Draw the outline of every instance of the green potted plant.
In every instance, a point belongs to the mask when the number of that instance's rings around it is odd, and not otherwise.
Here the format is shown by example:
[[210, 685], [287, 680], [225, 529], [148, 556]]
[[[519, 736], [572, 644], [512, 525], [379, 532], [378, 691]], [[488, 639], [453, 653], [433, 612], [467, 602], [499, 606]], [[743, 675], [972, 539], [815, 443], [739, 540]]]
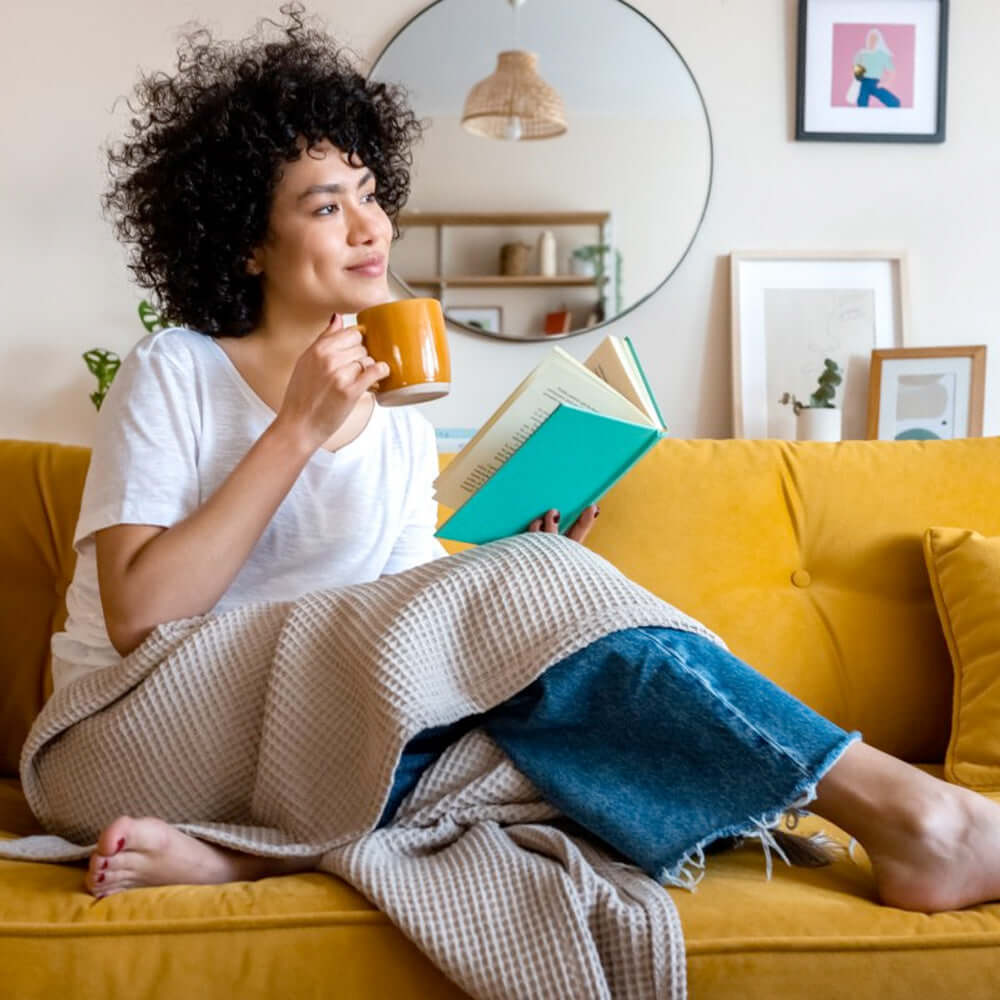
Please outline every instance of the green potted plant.
[[[605, 276], [605, 255], [613, 249], [607, 244], [587, 244], [575, 248], [570, 255], [570, 270], [572, 274], [583, 276], [593, 276], [599, 288]], [[622, 255], [620, 250], [614, 249], [615, 271], [615, 315], [622, 311]]]
[[[93, 348], [82, 355], [88, 369], [98, 381], [97, 389], [89, 396], [95, 407], [99, 410], [121, 364], [121, 359], [115, 352], [100, 348]], [[169, 324], [147, 300], [142, 300], [138, 307], [139, 320], [149, 333], [164, 328]]]
[[809, 398], [809, 403], [804, 403], [788, 392], [783, 393], [779, 400], [780, 404], [791, 404], [797, 421], [797, 440], [840, 441], [842, 436], [842, 412], [833, 402], [837, 388], [843, 381], [843, 371], [834, 360], [827, 358], [824, 362], [824, 368], [818, 379], [818, 387]]

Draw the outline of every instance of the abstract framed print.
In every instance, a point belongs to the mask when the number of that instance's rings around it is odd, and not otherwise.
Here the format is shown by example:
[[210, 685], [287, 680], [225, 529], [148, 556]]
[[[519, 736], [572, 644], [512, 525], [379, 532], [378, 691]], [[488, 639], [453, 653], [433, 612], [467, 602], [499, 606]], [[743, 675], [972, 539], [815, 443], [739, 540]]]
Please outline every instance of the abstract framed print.
[[986, 355], [986, 345], [897, 349], [878, 349], [872, 351], [868, 416], [868, 438], [882, 440], [931, 440], [982, 436]]

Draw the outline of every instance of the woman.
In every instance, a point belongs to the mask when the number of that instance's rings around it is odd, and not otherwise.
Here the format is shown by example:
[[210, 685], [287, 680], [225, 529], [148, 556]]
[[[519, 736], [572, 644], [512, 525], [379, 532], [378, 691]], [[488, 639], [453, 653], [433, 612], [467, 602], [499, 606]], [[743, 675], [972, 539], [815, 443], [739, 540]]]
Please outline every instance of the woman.
[[873, 27], [866, 35], [866, 48], [859, 50], [854, 59], [855, 75], [861, 83], [856, 104], [860, 107], [868, 107], [872, 97], [877, 98], [886, 108], [896, 108], [900, 106], [900, 99], [888, 89], [888, 85], [895, 77], [895, 68], [892, 53], [879, 29]]
[[[127, 358], [103, 407], [76, 535], [79, 555], [66, 630], [53, 638], [54, 680], [59, 687], [130, 654], [161, 623], [261, 600], [279, 600], [403, 571], [444, 554], [434, 539], [436, 453], [430, 425], [414, 409], [380, 409], [371, 392], [384, 370], [365, 353], [357, 328], [344, 326], [342, 317], [389, 298], [385, 270], [396, 217], [408, 191], [409, 146], [420, 128], [394, 89], [364, 81], [321, 33], [304, 28], [299, 8], [288, 8], [291, 23], [281, 44], [217, 45], [202, 31], [187, 39], [175, 76], [150, 76], [139, 88], [132, 133], [110, 156], [118, 172], [106, 200], [121, 238], [135, 247], [132, 269], [178, 326], [145, 338]], [[608, 635], [546, 671], [532, 687], [486, 713], [419, 734], [407, 748], [381, 822], [385, 824], [423, 769], [468, 727], [481, 724], [556, 806], [630, 857], [671, 829], [680, 859], [721, 838], [778, 822], [767, 806], [779, 788], [782, 808], [809, 807], [853, 834], [867, 849], [884, 902], [930, 912], [1000, 897], [1000, 805], [931, 778], [841, 731], [710, 641], [671, 629], [630, 629]], [[85, 887], [98, 897], [144, 885], [241, 880], [312, 868], [316, 859], [276, 860], [242, 854], [190, 837], [157, 818], [122, 815], [107, 823], [89, 863]], [[644, 829], [616, 835], [633, 818], [603, 806], [583, 763], [590, 752], [603, 752], [621, 733], [619, 765], [637, 796], [658, 780], [673, 793], [645, 795]], [[586, 713], [576, 690], [597, 677], [618, 679]], [[598, 513], [587, 509], [568, 534], [582, 543]], [[547, 511], [529, 530], [556, 532], [559, 512]], [[638, 741], [618, 721], [626, 710], [648, 734]]]

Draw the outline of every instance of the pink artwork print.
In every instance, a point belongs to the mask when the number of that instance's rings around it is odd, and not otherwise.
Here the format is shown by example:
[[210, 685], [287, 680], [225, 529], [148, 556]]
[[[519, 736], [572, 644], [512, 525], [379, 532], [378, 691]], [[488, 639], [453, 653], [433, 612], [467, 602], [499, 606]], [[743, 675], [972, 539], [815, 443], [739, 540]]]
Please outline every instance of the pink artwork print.
[[833, 59], [831, 105], [835, 107], [912, 108], [914, 93], [914, 59], [916, 30], [913, 24], [850, 23], [833, 25]]

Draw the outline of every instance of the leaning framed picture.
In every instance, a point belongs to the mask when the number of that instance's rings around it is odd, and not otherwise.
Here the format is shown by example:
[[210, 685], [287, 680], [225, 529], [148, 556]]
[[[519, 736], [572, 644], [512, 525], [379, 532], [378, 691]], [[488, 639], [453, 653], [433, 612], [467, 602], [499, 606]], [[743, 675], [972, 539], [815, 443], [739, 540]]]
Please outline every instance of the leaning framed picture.
[[445, 317], [450, 321], [488, 333], [500, 333], [502, 329], [502, 308], [498, 306], [450, 306], [445, 308]]
[[796, 140], [870, 142], [944, 142], [945, 135], [949, 0], [799, 0], [796, 118]]
[[969, 346], [880, 349], [872, 351], [868, 415], [868, 438], [883, 440], [928, 440], [982, 436], [986, 355], [986, 345]]
[[842, 409], [842, 437], [864, 440], [867, 426], [868, 374], [872, 349], [904, 347], [908, 324], [907, 261], [903, 252], [851, 251], [810, 252], [748, 251], [731, 253], [731, 323], [734, 432], [735, 437], [796, 439], [793, 408], [779, 403], [784, 392], [806, 400], [816, 388], [827, 358], [834, 360], [844, 373], [834, 403]]

